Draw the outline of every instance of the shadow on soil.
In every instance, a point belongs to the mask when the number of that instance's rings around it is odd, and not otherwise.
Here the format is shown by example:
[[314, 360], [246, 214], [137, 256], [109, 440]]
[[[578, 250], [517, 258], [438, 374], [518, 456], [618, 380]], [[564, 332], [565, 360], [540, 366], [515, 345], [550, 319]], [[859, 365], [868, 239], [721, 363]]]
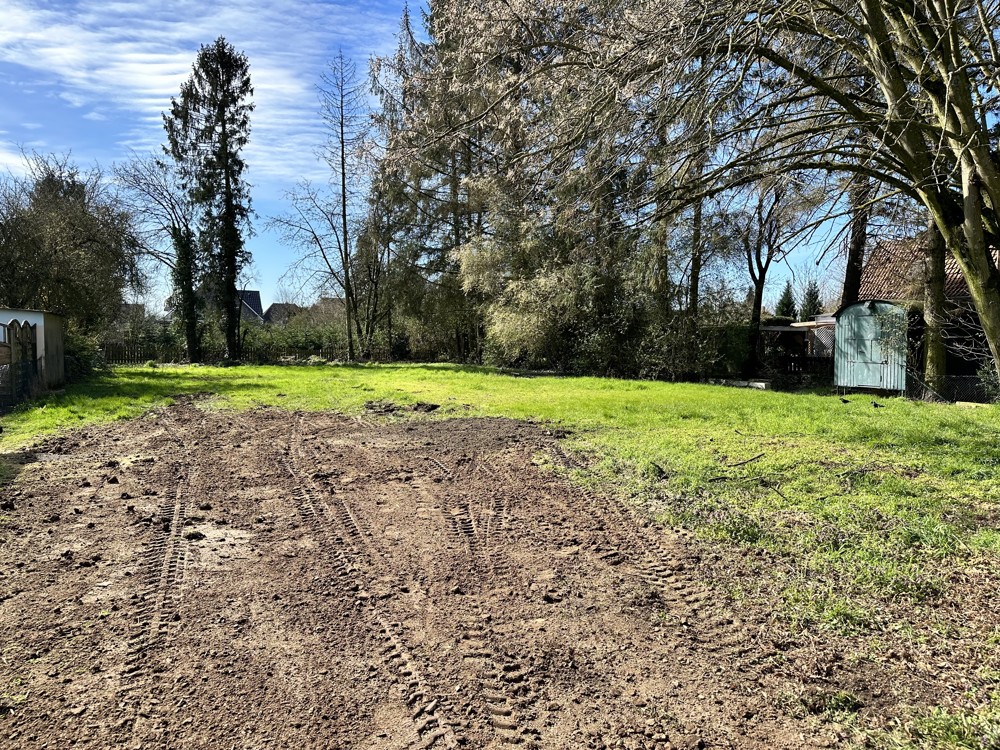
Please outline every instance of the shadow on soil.
[[[31, 451], [17, 451], [8, 453], [0, 453], [0, 494], [6, 486], [13, 483], [26, 465], [37, 462], [37, 457], [35, 453]], [[0, 496], [0, 512], [8, 509], [3, 507], [5, 503], [4, 499]]]

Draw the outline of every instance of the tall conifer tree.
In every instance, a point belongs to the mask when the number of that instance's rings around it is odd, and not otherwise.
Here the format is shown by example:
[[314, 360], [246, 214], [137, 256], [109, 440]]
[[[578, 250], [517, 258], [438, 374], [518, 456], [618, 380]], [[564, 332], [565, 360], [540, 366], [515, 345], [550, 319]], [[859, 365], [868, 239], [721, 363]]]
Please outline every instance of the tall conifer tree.
[[778, 317], [790, 318], [795, 321], [797, 315], [797, 311], [794, 297], [794, 293], [790, 281], [786, 281], [782, 294], [777, 304], [775, 312]]
[[814, 279], [810, 279], [807, 283], [803, 296], [799, 313], [801, 321], [807, 321], [816, 316], [822, 314], [822, 302], [818, 282]]
[[251, 203], [241, 151], [249, 142], [253, 90], [246, 55], [235, 50], [222, 36], [213, 43], [200, 48], [191, 75], [182, 86], [179, 98], [171, 100], [171, 112], [163, 116], [169, 144], [168, 151], [177, 162], [187, 190], [201, 211], [201, 239], [207, 251], [208, 282], [221, 308], [227, 356], [236, 360], [241, 355], [239, 330], [241, 306], [237, 291], [237, 277], [251, 257], [244, 247], [244, 234], [250, 232]]

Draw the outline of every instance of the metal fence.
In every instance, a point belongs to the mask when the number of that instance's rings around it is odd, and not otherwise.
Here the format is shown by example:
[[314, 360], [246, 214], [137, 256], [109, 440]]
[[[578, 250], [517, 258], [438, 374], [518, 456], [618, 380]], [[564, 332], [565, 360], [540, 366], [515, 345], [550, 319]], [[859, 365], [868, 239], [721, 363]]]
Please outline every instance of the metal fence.
[[0, 412], [7, 411], [38, 394], [42, 390], [41, 375], [43, 371], [43, 362], [39, 359], [32, 359], [19, 361], [9, 364], [0, 365]]
[[[189, 361], [185, 347], [144, 342], [125, 342], [106, 342], [102, 346], [104, 362], [109, 365], [140, 365], [148, 362], [165, 363], [183, 363]], [[242, 350], [241, 361], [249, 363], [265, 364], [308, 361], [311, 357], [334, 361], [345, 361], [349, 352], [343, 347], [304, 348], [247, 346]], [[218, 362], [227, 359], [223, 350], [205, 350], [201, 360], [206, 363]], [[383, 359], [378, 352], [373, 358], [379, 360]]]
[[978, 376], [955, 376], [946, 379], [944, 397], [951, 401], [959, 401], [981, 403], [988, 403], [996, 397], [991, 393], [985, 383]]
[[44, 372], [44, 362], [38, 358], [37, 337], [37, 327], [26, 320], [19, 320], [15, 318], [6, 323], [0, 324], [0, 411], [7, 411], [22, 402], [30, 399], [43, 389], [42, 376]]
[[923, 373], [909, 367], [907, 371], [907, 383], [906, 396], [912, 399], [937, 402], [957, 402], [990, 403], [998, 401], [996, 389], [992, 387], [980, 377], [975, 375], [959, 376], [947, 376], [939, 390], [932, 388], [923, 379]]

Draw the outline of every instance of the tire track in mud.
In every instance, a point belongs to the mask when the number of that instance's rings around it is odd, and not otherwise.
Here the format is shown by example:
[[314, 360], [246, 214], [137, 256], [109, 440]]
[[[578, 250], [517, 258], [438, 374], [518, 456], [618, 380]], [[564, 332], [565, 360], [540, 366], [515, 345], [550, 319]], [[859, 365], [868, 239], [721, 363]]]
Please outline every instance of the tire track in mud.
[[[674, 545], [665, 546], [662, 540], [654, 539], [639, 526], [631, 513], [614, 498], [595, 493], [586, 487], [577, 486], [567, 496], [580, 496], [603, 517], [614, 520], [616, 526], [635, 530], [628, 539], [606, 528], [603, 535], [613, 538], [613, 544], [606, 549], [594, 548], [596, 555], [610, 565], [630, 564], [635, 570], [635, 576], [656, 591], [667, 610], [668, 624], [680, 627], [687, 641], [698, 650], [717, 658], [739, 659], [755, 648], [741, 628], [742, 623], [718, 599], [718, 594], [702, 584], [688, 570], [688, 565]], [[554, 440], [548, 448], [558, 467], [567, 471], [582, 470], [586, 467], [573, 457]], [[631, 556], [626, 550], [638, 546], [638, 556]]]
[[[532, 512], [533, 504], [522, 505], [527, 512], [514, 514], [515, 537], [535, 535], [542, 548], [577, 549], [606, 570], [644, 584], [655, 592], [658, 608], [667, 608], [671, 633], [665, 637], [682, 650], [674, 657], [692, 671], [711, 681], [703, 686], [697, 681], [682, 689], [699, 704], [727, 679], [720, 675], [724, 662], [737, 659], [752, 648], [724, 603], [718, 601], [711, 589], [698, 583], [690, 555], [682, 542], [657, 538], [670, 530], [645, 528], [637, 516], [611, 496], [605, 496], [560, 480], [554, 492], [545, 496], [558, 500], [558, 505]], [[608, 731], [603, 740], [615, 738], [639, 749], [662, 747], [641, 724], [626, 723]], [[490, 474], [493, 485], [516, 488], [518, 480], [511, 466], [501, 460]], [[547, 441], [538, 447], [554, 453], [564, 469], [584, 469], [582, 465], [570, 458], [557, 443]], [[543, 594], [543, 601], [562, 602], [568, 595], [558, 583], [561, 579], [557, 574], [555, 587]], [[568, 582], [586, 572], [586, 562], [583, 569], [570, 565]], [[609, 747], [613, 745], [587, 741], [586, 747]]]
[[439, 700], [432, 696], [432, 692], [420, 675], [415, 659], [407, 649], [402, 636], [402, 624], [395, 622], [391, 623], [378, 617], [379, 633], [387, 643], [380, 655], [389, 672], [396, 675], [395, 680], [403, 694], [404, 701], [412, 712], [411, 717], [414, 724], [415, 736], [408, 741], [407, 747], [431, 748], [440, 741], [445, 748], [458, 748], [459, 740], [451, 727], [438, 715]]
[[[718, 568], [709, 551], [701, 564], [702, 545], [645, 522], [643, 511], [581, 490], [561, 476], [536, 470], [537, 456], [553, 445], [535, 426], [506, 421], [470, 420], [431, 425], [383, 423], [370, 429], [342, 415], [255, 410], [249, 413], [207, 412], [182, 404], [170, 409], [178, 430], [153, 413], [148, 421], [108, 434], [107, 456], [121, 462], [120, 480], [89, 505], [98, 528], [88, 534], [79, 518], [65, 538], [102, 545], [113, 528], [121, 538], [106, 572], [68, 568], [60, 595], [96, 592], [94, 606], [122, 612], [104, 620], [87, 647], [118, 662], [101, 674], [79, 669], [90, 664], [61, 646], [77, 612], [16, 613], [18, 629], [35, 622], [49, 627], [36, 650], [54, 645], [64, 649], [46, 663], [24, 666], [43, 689], [24, 710], [17, 732], [44, 737], [52, 746], [310, 748], [571, 748], [665, 750], [670, 747], [803, 748], [805, 723], [786, 719], [778, 702], [786, 684], [749, 657], [735, 671], [717, 638], [739, 628], [732, 623], [705, 624], [734, 605], [705, 586], [686, 588], [685, 580]], [[69, 486], [38, 513], [80, 503], [78, 487]], [[751, 602], [739, 614], [755, 624], [768, 613]], [[125, 488], [138, 499], [138, 516], [117, 502]], [[58, 719], [72, 706], [86, 706], [84, 722]], [[189, 544], [183, 533], [205, 531], [204, 544]], [[141, 469], [139, 452], [159, 457]], [[36, 547], [47, 538], [44, 527], [31, 538]], [[671, 625], [657, 620], [666, 609]], [[561, 466], [583, 468], [568, 458]]]
[[490, 644], [492, 634], [486, 624], [487, 620], [478, 604], [474, 602], [470, 608], [474, 617], [462, 624], [461, 647], [463, 660], [471, 666], [479, 684], [479, 692], [485, 704], [486, 717], [494, 732], [497, 740], [502, 744], [516, 745], [523, 744], [527, 747], [536, 747], [542, 735], [538, 730], [525, 721], [524, 714], [532, 703], [531, 673], [519, 660], [507, 658], [500, 658]]
[[480, 524], [483, 536], [483, 552], [494, 575], [510, 580], [514, 578], [514, 566], [503, 547], [504, 540], [508, 538], [513, 529], [511, 486], [512, 482], [503, 482], [500, 474], [488, 460], [481, 460], [476, 467], [475, 473], [481, 474], [487, 483], [504, 490], [493, 489], [482, 509], [483, 519]]
[[[370, 568], [379, 565], [380, 553], [370, 541], [371, 533], [336, 492], [331, 496], [299, 467], [304, 460], [300, 421], [289, 438], [288, 451], [281, 456], [281, 462], [292, 482], [292, 493], [297, 508], [320, 543], [318, 555], [326, 560], [348, 586], [355, 589], [364, 589], [367, 582], [358, 567], [366, 562]], [[445, 717], [439, 700], [433, 697], [415, 657], [405, 644], [401, 623], [389, 621], [378, 609], [377, 604], [369, 596], [366, 606], [369, 627], [383, 642], [380, 658], [391, 681], [400, 691], [404, 702], [411, 711], [412, 734], [404, 747], [427, 749], [435, 747], [458, 748], [461, 743], [451, 723]], [[344, 531], [342, 535], [335, 534], [327, 521], [327, 504], [321, 499], [324, 495], [330, 500], [332, 520]]]
[[[525, 718], [533, 703], [531, 673], [519, 659], [500, 655], [491, 645], [494, 640], [500, 640], [488, 625], [493, 619], [484, 613], [479, 602], [472, 600], [469, 605], [472, 616], [461, 621], [460, 648], [463, 662], [470, 667], [477, 681], [486, 719], [493, 731], [496, 741], [503, 745], [523, 745], [528, 748], [537, 747], [542, 733]], [[511, 529], [510, 519], [511, 509], [509, 491], [491, 493], [489, 500], [475, 508], [467, 490], [459, 490], [458, 500], [444, 513], [448, 535], [453, 547], [465, 550], [473, 573], [481, 580], [490, 581], [494, 587], [500, 582], [515, 583], [514, 565], [503, 549], [504, 533]], [[498, 479], [498, 474], [485, 456], [478, 454], [472, 458], [461, 456], [462, 480], [466, 481], [480, 474], [491, 480]], [[457, 483], [456, 475], [439, 460], [429, 456], [428, 461], [441, 472], [441, 480], [449, 485]], [[427, 494], [426, 500], [433, 501], [425, 487], [418, 486], [418, 494]]]
[[[151, 713], [142, 706], [143, 699], [152, 698], [146, 691], [151, 675], [150, 658], [167, 645], [180, 619], [180, 607], [183, 595], [182, 588], [188, 557], [188, 547], [183, 537], [189, 502], [190, 475], [171, 472], [170, 479], [151, 521], [154, 538], [140, 554], [140, 587], [133, 597], [140, 602], [132, 631], [126, 641], [126, 652], [123, 660], [122, 683], [119, 692], [119, 703], [131, 707], [136, 714], [127, 718], [136, 732], [140, 718], [150, 718]], [[184, 442], [179, 435], [172, 417], [164, 410], [164, 428], [179, 448], [184, 448]], [[205, 423], [203, 418], [198, 428], [203, 428]]]
[[[502, 546], [504, 534], [512, 530], [510, 496], [508, 492], [490, 494], [489, 500], [481, 504], [475, 503], [476, 491], [474, 479], [481, 473], [488, 480], [495, 480], [498, 475], [478, 452], [473, 458], [463, 454], [457, 458], [455, 469], [435, 456], [423, 454], [415, 457], [427, 467], [424, 477], [411, 482], [414, 515], [424, 527], [443, 528], [445, 545], [455, 557], [464, 561], [471, 580], [485, 582], [490, 590], [503, 583], [525, 586], [525, 582], [516, 581], [513, 563], [507, 557]], [[472, 594], [467, 608], [473, 614], [452, 622], [449, 630], [456, 631], [462, 668], [477, 684], [478, 710], [497, 742], [503, 745], [522, 745], [529, 748], [536, 746], [541, 732], [524, 722], [525, 707], [530, 706], [531, 684], [529, 672], [518, 659], [502, 656], [491, 646], [491, 642], [505, 640], [495, 635], [489, 625], [490, 619]]]

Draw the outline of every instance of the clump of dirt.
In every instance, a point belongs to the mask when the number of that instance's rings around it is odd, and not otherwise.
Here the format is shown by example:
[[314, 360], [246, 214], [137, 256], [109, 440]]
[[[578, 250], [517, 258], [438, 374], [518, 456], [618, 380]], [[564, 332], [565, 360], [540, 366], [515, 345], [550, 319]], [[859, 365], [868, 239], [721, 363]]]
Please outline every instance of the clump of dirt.
[[371, 400], [365, 402], [364, 407], [366, 413], [373, 415], [382, 415], [391, 414], [399, 411], [401, 407], [397, 404], [391, 401], [377, 401]]
[[378, 401], [368, 401], [364, 404], [365, 412], [371, 415], [387, 415], [396, 413], [402, 411], [409, 411], [417, 413], [432, 413], [440, 408], [439, 404], [424, 402], [418, 402], [406, 407], [402, 406], [391, 401], [380, 400]]
[[[6, 748], [48, 747], [323, 748], [490, 747], [509, 743], [531, 748], [792, 748], [836, 745], [844, 736], [823, 717], [827, 706], [850, 706], [863, 720], [905, 701], [911, 679], [803, 646], [787, 651], [766, 602], [732, 602], [705, 584], [714, 564], [702, 544], [655, 526], [606, 498], [579, 490], [531, 461], [541, 451], [568, 460], [544, 427], [505, 420], [408, 421], [388, 425], [323, 413], [201, 411], [188, 400], [141, 418], [50, 440], [43, 451], [60, 459], [29, 464], [2, 496], [14, 509], [0, 526], [0, 727]], [[390, 414], [399, 407], [375, 401], [371, 413]], [[796, 695], [808, 710], [788, 710]], [[805, 691], [819, 679], [822, 691]]]
[[430, 413], [435, 411], [440, 408], [439, 404], [424, 402], [418, 402], [409, 407], [412, 411], [420, 413]]

